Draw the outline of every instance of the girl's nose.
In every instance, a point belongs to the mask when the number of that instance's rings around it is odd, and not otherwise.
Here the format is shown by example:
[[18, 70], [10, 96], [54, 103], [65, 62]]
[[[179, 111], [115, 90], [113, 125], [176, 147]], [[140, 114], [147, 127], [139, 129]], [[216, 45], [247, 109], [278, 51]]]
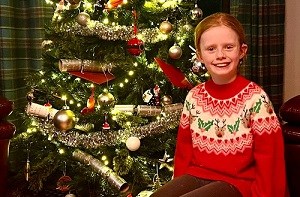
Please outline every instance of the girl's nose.
[[216, 54], [217, 56], [217, 58], [224, 58], [225, 56], [225, 54], [223, 50], [222, 49], [218, 49]]

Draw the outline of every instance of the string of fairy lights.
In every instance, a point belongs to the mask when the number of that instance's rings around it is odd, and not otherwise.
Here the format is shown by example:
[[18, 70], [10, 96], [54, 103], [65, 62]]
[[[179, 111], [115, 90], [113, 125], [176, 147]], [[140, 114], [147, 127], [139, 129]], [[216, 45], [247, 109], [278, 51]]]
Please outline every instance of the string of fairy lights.
[[[90, 132], [93, 128], [94, 124], [78, 124], [78, 119], [72, 111], [73, 108], [81, 109], [85, 106], [84, 102], [71, 96], [64, 92], [52, 96], [62, 100], [65, 104], [62, 109], [53, 109], [50, 103], [40, 104], [32, 102], [34, 92], [29, 92], [27, 96], [29, 101], [26, 111], [27, 115], [31, 116], [31, 123], [28, 127], [26, 132], [20, 134], [20, 137], [25, 138], [36, 132], [40, 132], [47, 137], [49, 141], [57, 146], [57, 150], [59, 154], [66, 154], [65, 147], [95, 149], [105, 146], [115, 146], [125, 143], [127, 148], [132, 151], [138, 150], [140, 143], [140, 139], [150, 136], [167, 132], [177, 127], [183, 106], [181, 103], [172, 104], [172, 99], [166, 96], [162, 107], [137, 105], [115, 106], [108, 112], [111, 116], [112, 120], [118, 123], [122, 121], [120, 117], [124, 114], [127, 116], [138, 116], [155, 117], [155, 121], [145, 124], [136, 124], [129, 121], [124, 122], [120, 130], [114, 130], [110, 128], [109, 124], [103, 124], [103, 129], [95, 132]], [[170, 38], [174, 38], [174, 45], [169, 50], [169, 56], [173, 59], [179, 59], [182, 54], [181, 46], [185, 45], [188, 35], [192, 34], [193, 28], [187, 19], [176, 20], [176, 24], [172, 24], [166, 19], [159, 24], [152, 24], [152, 27], [138, 29], [134, 21], [128, 26], [119, 24], [117, 19], [109, 18], [107, 13], [115, 9], [120, 8], [128, 3], [126, 0], [110, 0], [104, 3], [100, 0], [92, 3], [87, 0], [60, 0], [57, 4], [50, 0], [45, 0], [47, 4], [52, 5], [55, 10], [52, 19], [52, 23], [55, 27], [53, 32], [88, 37], [95, 36], [102, 40], [113, 41], [119, 40], [126, 41], [128, 45], [132, 41], [141, 45], [145, 43], [149, 43], [153, 44], [164, 41]], [[59, 67], [60, 73], [53, 72], [50, 76], [46, 76], [43, 70], [38, 73], [41, 80], [37, 82], [36, 87], [43, 86], [47, 86], [47, 80], [51, 79], [58, 83], [60, 79], [65, 82], [71, 79], [72, 75], [68, 75], [69, 70], [82, 72], [88, 69], [93, 72], [101, 72], [109, 74], [113, 71], [114, 67], [120, 66], [116, 63], [96, 62], [90, 60], [66, 59], [60, 60]], [[108, 93], [111, 89], [103, 87], [103, 93], [94, 98], [93, 91], [87, 103], [86, 112], [99, 110], [104, 105], [109, 105], [114, 106], [114, 97]], [[183, 0], [147, 0], [143, 5], [145, 9], [152, 10], [156, 9], [161, 11], [168, 9], [176, 8]], [[133, 62], [133, 69], [129, 70], [123, 81], [119, 82], [111, 87], [117, 86], [121, 88], [125, 87], [135, 76], [134, 68], [139, 66], [139, 61]], [[201, 19], [203, 14], [201, 9], [197, 7], [195, 1], [195, 7], [191, 8], [190, 17], [194, 20]], [[72, 20], [65, 22], [63, 12], [70, 10], [78, 10], [78, 15]], [[102, 7], [103, 14], [96, 20], [92, 20], [89, 14], [94, 12], [97, 7]], [[93, 90], [95, 84], [83, 81], [80, 77], [76, 77], [74, 82], [85, 84], [86, 88]], [[53, 40], [44, 40], [42, 46], [45, 51], [50, 50], [53, 44]], [[147, 68], [161, 72], [163, 71], [157, 68], [157, 64], [153, 63], [146, 63]], [[99, 156], [104, 165], [109, 165], [109, 158], [104, 154]], [[128, 52], [134, 56], [138, 56], [144, 51], [138, 50]], [[122, 111], [115, 110], [117, 107]]]

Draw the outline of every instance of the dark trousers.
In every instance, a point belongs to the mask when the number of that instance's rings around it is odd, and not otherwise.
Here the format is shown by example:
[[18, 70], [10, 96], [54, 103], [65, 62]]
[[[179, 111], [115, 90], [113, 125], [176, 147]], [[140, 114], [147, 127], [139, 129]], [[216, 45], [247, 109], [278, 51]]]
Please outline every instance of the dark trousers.
[[242, 197], [241, 193], [232, 185], [228, 183], [221, 181], [215, 181], [207, 180], [196, 177], [189, 175], [182, 175], [184, 176], [177, 177], [173, 179], [161, 187], [149, 197]]

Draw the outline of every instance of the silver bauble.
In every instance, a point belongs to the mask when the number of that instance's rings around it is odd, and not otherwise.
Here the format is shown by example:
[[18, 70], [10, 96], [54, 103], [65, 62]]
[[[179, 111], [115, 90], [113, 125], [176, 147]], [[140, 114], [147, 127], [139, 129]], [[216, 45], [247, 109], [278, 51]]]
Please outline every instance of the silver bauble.
[[179, 59], [182, 55], [182, 49], [177, 45], [172, 46], [169, 50], [169, 56], [173, 59]]
[[190, 10], [191, 18], [193, 20], [198, 20], [202, 19], [203, 15], [203, 12], [196, 4], [193, 10], [192, 8], [191, 12]]
[[195, 59], [193, 63], [192, 70], [193, 73], [196, 74], [201, 75], [207, 72], [207, 70], [205, 66], [199, 61], [196, 59]]

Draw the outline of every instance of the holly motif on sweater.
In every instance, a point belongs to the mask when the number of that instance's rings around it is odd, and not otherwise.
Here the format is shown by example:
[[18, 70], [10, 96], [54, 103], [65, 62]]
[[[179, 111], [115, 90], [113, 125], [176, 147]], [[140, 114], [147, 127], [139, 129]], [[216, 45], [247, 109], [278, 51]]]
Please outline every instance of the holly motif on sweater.
[[[239, 129], [240, 123], [241, 121], [239, 117], [238, 120], [236, 120], [234, 125], [228, 125], [227, 127], [230, 133], [235, 135], [238, 131]], [[250, 123], [250, 120], [249, 121]]]
[[212, 125], [213, 127], [213, 121], [209, 121], [205, 122], [201, 119], [199, 117], [198, 122], [198, 126], [201, 132], [208, 131], [211, 127]]
[[259, 112], [261, 108], [262, 102], [260, 98], [256, 103], [254, 107], [250, 109], [252, 113], [259, 113]]

